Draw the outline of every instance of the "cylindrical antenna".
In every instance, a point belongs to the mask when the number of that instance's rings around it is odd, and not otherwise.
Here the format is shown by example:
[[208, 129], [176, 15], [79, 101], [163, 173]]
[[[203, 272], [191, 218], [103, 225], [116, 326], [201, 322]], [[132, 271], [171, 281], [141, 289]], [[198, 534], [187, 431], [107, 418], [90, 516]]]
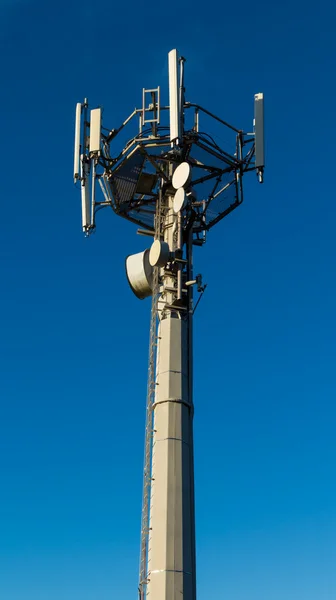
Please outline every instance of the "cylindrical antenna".
[[194, 131], [198, 133], [199, 131], [199, 108], [197, 107], [195, 108], [194, 119]]
[[88, 99], [86, 98], [84, 99], [83, 108], [83, 120], [84, 124], [83, 131], [83, 136], [82, 151], [84, 155], [86, 154], [88, 143], [88, 138], [87, 134], [88, 122], [87, 118], [88, 112]]
[[179, 99], [180, 121], [180, 136], [183, 137], [184, 131], [184, 110], [185, 98], [184, 75], [184, 68], [185, 58], [181, 57], [180, 57], [179, 61], [180, 69], [180, 78]]
[[74, 183], [78, 180], [80, 173], [80, 146], [81, 124], [81, 117], [82, 107], [81, 103], [76, 103], [75, 130], [74, 153]]
[[92, 176], [92, 181], [91, 186], [92, 184], [91, 201], [91, 213], [90, 224], [91, 228], [94, 228], [95, 224], [95, 195], [96, 175], [96, 163], [94, 158], [92, 158], [91, 163], [92, 169], [92, 173], [91, 178]]
[[91, 222], [90, 213], [90, 197], [88, 181], [89, 177], [89, 166], [87, 162], [86, 163], [85, 158], [82, 154], [80, 162], [81, 170], [81, 190], [82, 212], [82, 224], [83, 230], [86, 234], [90, 227]]

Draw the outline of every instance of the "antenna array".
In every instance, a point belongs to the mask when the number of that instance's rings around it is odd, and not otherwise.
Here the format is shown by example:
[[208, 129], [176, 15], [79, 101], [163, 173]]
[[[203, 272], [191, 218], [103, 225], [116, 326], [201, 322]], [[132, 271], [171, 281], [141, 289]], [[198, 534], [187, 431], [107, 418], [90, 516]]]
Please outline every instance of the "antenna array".
[[[184, 59], [173, 49], [168, 55], [169, 105], [162, 105], [160, 87], [142, 90], [142, 107], [137, 108], [117, 128], [104, 128], [101, 108], [89, 110], [87, 98], [76, 106], [75, 129], [74, 179], [81, 189], [83, 231], [88, 237], [96, 227], [96, 214], [101, 208], [109, 207], [118, 215], [140, 226], [139, 234], [154, 238], [151, 247], [126, 259], [126, 273], [132, 291], [140, 300], [152, 295], [146, 419], [139, 590], [140, 600], [196, 600], [196, 578], [194, 500], [192, 361], [192, 331], [193, 313], [205, 289], [200, 274], [193, 276], [193, 245], [202, 246], [206, 240], [206, 232], [243, 202], [243, 177], [247, 172], [256, 171], [259, 182], [263, 183], [264, 167], [264, 98], [262, 93], [255, 94], [253, 132], [249, 133], [235, 127], [199, 105], [186, 101], [184, 83]], [[122, 147], [118, 144], [118, 135], [127, 128], [130, 140]], [[194, 286], [200, 295], [194, 308], [193, 301]], [[97, 201], [96, 189], [97, 180], [103, 198]], [[209, 123], [216, 134], [206, 133]]]
[[[169, 52], [169, 106], [160, 106], [160, 88], [143, 90], [143, 106], [137, 109], [116, 129], [102, 127], [102, 108], [92, 109], [88, 120], [88, 104], [86, 99], [76, 107], [75, 149], [74, 160], [74, 181], [80, 183], [82, 190], [82, 221], [84, 233], [88, 235], [95, 229], [95, 215], [101, 208], [110, 207], [117, 214], [153, 233], [156, 201], [162, 180], [167, 187], [170, 182], [167, 172], [167, 165], [172, 164], [176, 167], [182, 162], [187, 162], [192, 171], [188, 192], [190, 200], [183, 214], [183, 228], [185, 232], [192, 226], [196, 244], [204, 243], [204, 233], [243, 202], [243, 174], [256, 169], [259, 182], [263, 182], [264, 164], [264, 94], [255, 94], [254, 132], [248, 133], [231, 125], [197, 104], [184, 101], [184, 59], [178, 57], [177, 50]], [[224, 147], [203, 130], [202, 116], [205, 124], [211, 122], [218, 131], [218, 137], [226, 137], [229, 141]], [[117, 136], [125, 128], [133, 130], [129, 142], [120, 150], [117, 144]], [[97, 179], [103, 194], [103, 201], [96, 201], [95, 187]], [[187, 119], [193, 124], [187, 128], [183, 125]], [[137, 121], [139, 125], [137, 132], [134, 127]]]

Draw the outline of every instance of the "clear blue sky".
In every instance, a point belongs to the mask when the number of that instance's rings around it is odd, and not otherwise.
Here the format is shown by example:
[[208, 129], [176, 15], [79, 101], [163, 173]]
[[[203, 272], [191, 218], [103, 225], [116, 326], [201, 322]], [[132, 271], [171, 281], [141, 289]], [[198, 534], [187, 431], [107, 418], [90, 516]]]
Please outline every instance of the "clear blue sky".
[[100, 214], [97, 233], [89, 241], [81, 237], [80, 198], [72, 183], [74, 105], [87, 95], [92, 105], [103, 104], [111, 128], [141, 103], [141, 87], [165, 85], [167, 52], [176, 46], [186, 58], [187, 99], [199, 102], [241, 128], [251, 128], [254, 92], [264, 91], [266, 104], [267, 166], [264, 186], [259, 187], [253, 175], [246, 179], [245, 203], [210, 233], [206, 247], [196, 253], [196, 267], [209, 286], [195, 316], [195, 424], [198, 562], [198, 600], [333, 600], [336, 596], [336, 537], [335, 230], [334, 153], [335, 123], [335, 9], [331, 0], [315, 3], [296, 0], [290, 2], [192, 3], [99, 2], [0, 0], [1, 80], [1, 220], [0, 371], [1, 375], [0, 462], [0, 600], [136, 600], [141, 500], [149, 302], [138, 302], [128, 288], [124, 272], [124, 256], [143, 248], [146, 240], [135, 235], [136, 227], [107, 212]]

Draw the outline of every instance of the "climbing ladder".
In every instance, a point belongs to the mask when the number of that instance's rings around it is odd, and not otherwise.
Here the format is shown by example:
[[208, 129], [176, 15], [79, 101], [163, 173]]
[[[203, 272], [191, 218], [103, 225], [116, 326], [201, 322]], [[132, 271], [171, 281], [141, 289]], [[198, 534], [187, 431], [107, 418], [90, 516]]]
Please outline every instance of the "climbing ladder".
[[[147, 394], [145, 434], [144, 463], [142, 516], [141, 531], [140, 565], [139, 584], [139, 600], [146, 600], [146, 590], [148, 579], [147, 563], [148, 559], [148, 552], [150, 509], [151, 481], [153, 426], [153, 405], [155, 401], [156, 377], [156, 365], [158, 325], [158, 301], [160, 293], [160, 286], [159, 267], [153, 267], [151, 317], [150, 330]], [[162, 235], [166, 209], [164, 198], [160, 189], [157, 202], [155, 220], [155, 239], [161, 239]]]

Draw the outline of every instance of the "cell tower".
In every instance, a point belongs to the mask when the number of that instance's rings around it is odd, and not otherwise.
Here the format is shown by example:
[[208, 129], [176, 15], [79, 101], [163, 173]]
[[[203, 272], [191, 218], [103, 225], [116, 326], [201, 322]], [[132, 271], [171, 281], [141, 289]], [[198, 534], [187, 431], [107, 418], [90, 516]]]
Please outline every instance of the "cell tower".
[[[148, 249], [126, 258], [126, 273], [131, 289], [139, 299], [152, 297], [145, 434], [144, 472], [141, 535], [139, 593], [139, 600], [196, 600], [193, 422], [193, 339], [194, 288], [201, 297], [205, 288], [200, 274], [193, 275], [193, 247], [204, 245], [207, 231], [243, 202], [243, 174], [256, 170], [259, 181], [263, 182], [264, 162], [264, 138], [263, 93], [255, 94], [253, 132], [247, 133], [234, 127], [200, 106], [185, 100], [184, 73], [185, 59], [172, 49], [168, 56], [169, 90], [169, 105], [161, 105], [160, 88], [142, 89], [142, 104], [116, 129], [105, 129], [102, 125], [102, 108], [89, 109], [87, 98], [76, 106], [74, 179], [81, 187], [83, 231], [88, 237], [96, 228], [96, 213], [107, 206], [118, 215], [140, 226], [137, 233], [154, 238]], [[126, 138], [120, 133], [129, 130], [127, 144], [117, 142]], [[102, 193], [101, 200], [96, 199], [97, 181]], [[225, 143], [218, 144], [217, 138], [225, 138]]]

